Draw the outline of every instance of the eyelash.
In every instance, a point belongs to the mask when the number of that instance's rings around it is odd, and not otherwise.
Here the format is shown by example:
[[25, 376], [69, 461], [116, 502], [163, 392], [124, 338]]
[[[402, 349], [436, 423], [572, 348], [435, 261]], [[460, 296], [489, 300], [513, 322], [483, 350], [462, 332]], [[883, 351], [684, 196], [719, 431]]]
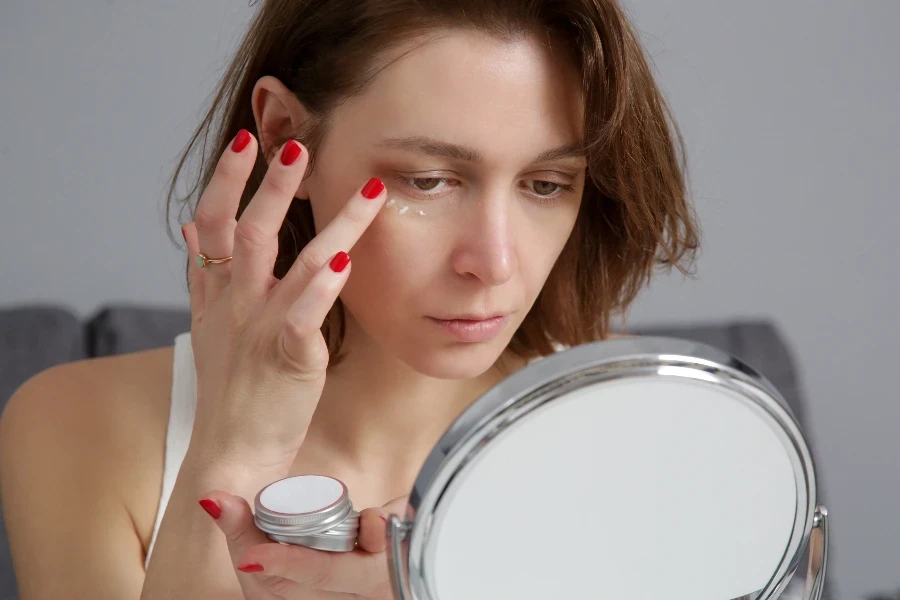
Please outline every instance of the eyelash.
[[[547, 183], [556, 186], [557, 190], [551, 195], [545, 195], [537, 194], [531, 191], [531, 195], [535, 198], [538, 203], [549, 205], [555, 204], [559, 201], [560, 191], [569, 192], [574, 191], [574, 186], [572, 185], [543, 180], [527, 180], [537, 183]], [[414, 191], [414, 192], [423, 196], [433, 196], [436, 194], [429, 194], [430, 190], [419, 190], [413, 184], [418, 181], [429, 180], [437, 180], [442, 183], [446, 183], [454, 180], [442, 177], [407, 177], [399, 176], [398, 180]]]

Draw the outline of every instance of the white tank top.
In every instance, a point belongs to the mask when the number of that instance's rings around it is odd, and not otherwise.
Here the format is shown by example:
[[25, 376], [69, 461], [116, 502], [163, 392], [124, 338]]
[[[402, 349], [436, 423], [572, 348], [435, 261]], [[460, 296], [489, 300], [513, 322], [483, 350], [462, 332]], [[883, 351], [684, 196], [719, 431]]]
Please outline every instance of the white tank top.
[[[145, 560], [146, 570], [155, 543], [160, 525], [188, 447], [193, 427], [196, 402], [196, 380], [190, 332], [185, 332], [175, 336], [174, 349], [173, 373], [169, 417], [165, 446], [165, 452], [161, 496], [150, 543]], [[559, 345], [556, 350], [563, 349]]]

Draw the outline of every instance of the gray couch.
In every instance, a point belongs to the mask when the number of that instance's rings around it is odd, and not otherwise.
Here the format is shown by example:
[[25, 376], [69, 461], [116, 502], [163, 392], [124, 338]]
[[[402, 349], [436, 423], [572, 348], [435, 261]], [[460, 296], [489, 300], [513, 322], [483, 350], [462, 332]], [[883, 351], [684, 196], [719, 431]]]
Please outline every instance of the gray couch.
[[[184, 310], [122, 305], [104, 308], [84, 322], [62, 307], [33, 305], [0, 309], [0, 411], [15, 390], [29, 377], [54, 365], [90, 357], [107, 356], [171, 345], [175, 335], [189, 329], [189, 314]], [[802, 425], [806, 424], [805, 408], [792, 355], [782, 336], [772, 324], [761, 321], [636, 328], [629, 333], [641, 335], [662, 335], [692, 339], [716, 346], [742, 359], [766, 376], [783, 394]], [[13, 600], [17, 598], [16, 586], [11, 564], [5, 529], [0, 521], [0, 600]], [[794, 581], [803, 577], [800, 571]]]

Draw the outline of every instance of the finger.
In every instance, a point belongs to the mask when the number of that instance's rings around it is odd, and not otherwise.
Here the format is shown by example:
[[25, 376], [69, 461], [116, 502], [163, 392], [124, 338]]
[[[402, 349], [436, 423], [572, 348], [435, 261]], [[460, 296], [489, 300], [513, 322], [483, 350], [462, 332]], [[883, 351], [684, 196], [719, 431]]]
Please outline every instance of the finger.
[[[257, 154], [257, 145], [254, 136], [242, 129], [223, 153], [218, 162], [210, 182], [202, 194], [193, 217], [197, 228], [199, 251], [209, 258], [216, 259], [224, 258], [232, 255], [236, 215], [246, 183], [254, 165]], [[230, 280], [231, 262], [207, 265], [205, 280], [206, 300], [213, 301]]]
[[242, 498], [220, 491], [214, 491], [205, 495], [200, 504], [213, 518], [215, 523], [224, 534], [232, 563], [242, 589], [246, 597], [262, 597], [267, 584], [272, 582], [270, 577], [262, 577], [252, 572], [238, 572], [240, 556], [249, 548], [262, 544], [279, 545], [269, 540], [255, 525], [248, 503]]
[[349, 276], [350, 268], [350, 257], [344, 252], [339, 252], [314, 276], [292, 306], [286, 311], [282, 331], [282, 347], [290, 364], [298, 374], [316, 376], [327, 366], [328, 354], [327, 347], [320, 331], [325, 318], [338, 297]]
[[312, 549], [301, 546], [267, 544], [252, 547], [242, 556], [243, 564], [257, 565], [257, 572], [290, 580], [304, 587], [331, 592], [359, 595], [366, 598], [390, 598], [390, 584], [385, 553], [373, 554], [357, 550], [349, 552], [329, 552]]
[[[214, 491], [204, 495], [200, 502], [201, 506], [214, 518], [214, 522], [224, 534], [235, 566], [239, 558], [247, 549], [256, 545], [268, 543], [275, 544], [265, 534], [256, 527], [253, 521], [253, 515], [248, 503], [243, 498], [219, 491]], [[209, 502], [215, 503], [215, 507], [210, 507]]]
[[188, 262], [188, 288], [190, 300], [190, 309], [192, 317], [192, 322], [199, 322], [202, 316], [205, 305], [204, 294], [204, 270], [199, 268], [195, 263], [194, 258], [199, 251], [196, 226], [193, 222], [189, 222], [182, 227], [182, 232], [187, 246]]
[[403, 518], [408, 504], [408, 496], [403, 496], [392, 501], [379, 508], [370, 508], [363, 510], [360, 514], [360, 528], [358, 538], [358, 544], [361, 549], [373, 553], [382, 552], [386, 549], [387, 541], [386, 535], [387, 529], [387, 523], [390, 515], [395, 514]]
[[244, 210], [235, 228], [231, 279], [234, 283], [234, 292], [237, 298], [248, 295], [252, 298], [257, 298], [268, 291], [278, 250], [278, 235], [307, 167], [309, 153], [295, 140], [288, 140], [273, 159], [262, 183], [252, 199]]
[[284, 288], [275, 293], [291, 298], [295, 297], [311, 278], [339, 251], [349, 252], [352, 247], [377, 216], [384, 203], [386, 197], [384, 183], [379, 178], [371, 178], [363, 187], [356, 192], [332, 220], [305, 246], [284, 278], [279, 287]]

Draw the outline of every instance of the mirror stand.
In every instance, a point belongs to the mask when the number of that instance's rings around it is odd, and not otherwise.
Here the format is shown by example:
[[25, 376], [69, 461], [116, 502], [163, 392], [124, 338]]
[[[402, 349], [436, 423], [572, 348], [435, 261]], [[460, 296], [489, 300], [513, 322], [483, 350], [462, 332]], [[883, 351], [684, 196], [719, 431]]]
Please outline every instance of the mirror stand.
[[804, 600], [819, 600], [823, 592], [827, 562], [828, 542], [828, 515], [827, 510], [823, 505], [818, 505], [814, 514], [813, 527], [810, 536], [810, 551], [804, 595]]

